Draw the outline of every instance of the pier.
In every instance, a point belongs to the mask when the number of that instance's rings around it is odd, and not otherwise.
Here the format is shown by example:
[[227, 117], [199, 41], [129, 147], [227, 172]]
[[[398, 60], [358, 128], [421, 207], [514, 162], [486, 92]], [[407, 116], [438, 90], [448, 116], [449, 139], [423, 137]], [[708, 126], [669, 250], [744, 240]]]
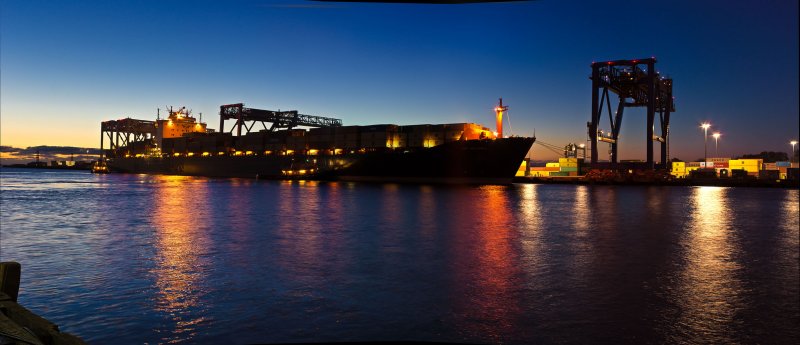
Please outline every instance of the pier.
[[76, 336], [66, 333], [60, 332], [58, 326], [30, 311], [17, 303], [21, 274], [21, 265], [16, 262], [0, 262], [0, 344], [22, 344], [45, 345], [81, 345], [86, 343]]

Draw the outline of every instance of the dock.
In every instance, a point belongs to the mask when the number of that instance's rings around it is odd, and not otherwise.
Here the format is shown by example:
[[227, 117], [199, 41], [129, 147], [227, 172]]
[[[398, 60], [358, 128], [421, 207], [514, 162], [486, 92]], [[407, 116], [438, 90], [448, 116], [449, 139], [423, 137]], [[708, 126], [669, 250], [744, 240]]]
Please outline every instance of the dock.
[[60, 332], [58, 326], [30, 311], [17, 303], [21, 274], [21, 265], [16, 262], [0, 262], [0, 344], [62, 345], [86, 345], [84, 341], [71, 334]]

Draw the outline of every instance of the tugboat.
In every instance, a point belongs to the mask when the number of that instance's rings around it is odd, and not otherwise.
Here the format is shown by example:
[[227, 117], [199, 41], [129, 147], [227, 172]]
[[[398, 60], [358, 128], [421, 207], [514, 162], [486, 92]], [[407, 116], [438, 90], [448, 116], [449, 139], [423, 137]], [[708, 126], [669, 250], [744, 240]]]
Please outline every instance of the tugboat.
[[104, 160], [99, 160], [94, 163], [91, 169], [92, 174], [93, 173], [100, 174], [105, 174], [109, 172], [108, 166]]

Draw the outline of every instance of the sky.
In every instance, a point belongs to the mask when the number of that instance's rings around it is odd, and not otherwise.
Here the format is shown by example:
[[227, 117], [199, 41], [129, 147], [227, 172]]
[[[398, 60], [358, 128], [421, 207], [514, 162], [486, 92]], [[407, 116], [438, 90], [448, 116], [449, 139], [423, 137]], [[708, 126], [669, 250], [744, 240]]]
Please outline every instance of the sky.
[[[0, 145], [19, 147], [42, 145], [100, 147], [100, 121], [123, 118], [155, 119], [157, 108], [188, 106], [213, 128], [219, 128], [219, 105], [242, 102], [249, 107], [274, 110], [296, 109], [305, 114], [336, 117], [347, 125], [475, 122], [494, 127], [493, 108], [500, 96], [509, 108], [505, 133], [528, 136], [535, 132], [538, 141], [559, 146], [584, 142], [591, 111], [591, 62], [655, 57], [660, 74], [673, 78], [676, 112], [672, 114], [670, 156], [690, 161], [703, 156], [704, 140], [700, 122], [711, 122], [710, 133], [721, 131], [717, 156], [728, 157], [764, 151], [792, 151], [788, 141], [797, 138], [800, 127], [798, 53], [798, 1], [783, 0], [749, 1], [606, 1], [542, 0], [525, 2], [449, 5], [326, 3], [296, 0], [210, 1], [147, 0], [89, 1], [0, 0]], [[627, 108], [620, 137], [620, 159], [645, 159], [645, 108]], [[535, 144], [533, 159], [551, 159], [557, 155]], [[608, 145], [600, 143], [600, 158], [607, 158]], [[709, 143], [709, 156], [716, 155], [712, 139]], [[600, 127], [609, 130], [606, 117]]]

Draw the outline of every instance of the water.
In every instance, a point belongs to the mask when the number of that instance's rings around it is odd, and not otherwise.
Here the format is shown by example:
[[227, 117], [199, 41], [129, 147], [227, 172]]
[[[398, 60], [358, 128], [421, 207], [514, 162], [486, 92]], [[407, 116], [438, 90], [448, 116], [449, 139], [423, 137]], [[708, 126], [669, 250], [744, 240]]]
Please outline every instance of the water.
[[22, 262], [23, 274], [20, 303], [91, 343], [188, 343], [317, 342], [382, 340], [416, 340], [484, 343], [791, 343], [800, 337], [799, 220], [798, 190], [707, 187], [649, 187], [532, 185], [452, 187], [417, 185], [291, 182], [138, 175], [92, 175], [87, 172], [0, 169], [0, 259]]

